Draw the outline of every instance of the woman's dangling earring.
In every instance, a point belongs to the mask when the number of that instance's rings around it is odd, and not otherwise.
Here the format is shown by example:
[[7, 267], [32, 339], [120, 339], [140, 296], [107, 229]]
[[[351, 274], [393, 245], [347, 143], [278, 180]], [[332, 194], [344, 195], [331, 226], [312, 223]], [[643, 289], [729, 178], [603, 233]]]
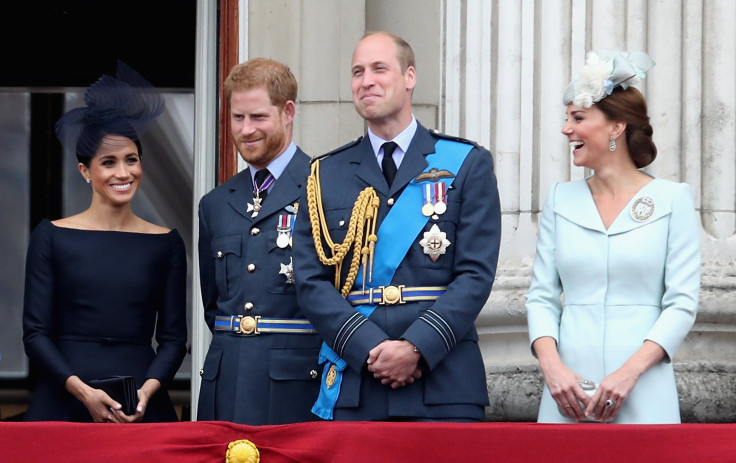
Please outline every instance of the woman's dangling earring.
[[90, 180], [89, 178], [85, 178], [86, 183], [89, 184], [90, 184]]
[[617, 145], [614, 137], [612, 136], [610, 136], [609, 143], [609, 151], [613, 152], [616, 151], [617, 147]]

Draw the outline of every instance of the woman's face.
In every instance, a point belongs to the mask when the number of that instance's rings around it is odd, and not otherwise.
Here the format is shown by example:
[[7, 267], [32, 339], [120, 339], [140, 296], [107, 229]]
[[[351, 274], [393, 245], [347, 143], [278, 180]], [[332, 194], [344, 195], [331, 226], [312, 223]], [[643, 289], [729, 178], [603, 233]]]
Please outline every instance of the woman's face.
[[573, 161], [576, 166], [582, 166], [595, 169], [609, 150], [609, 141], [613, 131], [613, 123], [605, 118], [604, 113], [597, 108], [595, 104], [590, 108], [579, 107], [571, 104], [567, 106], [566, 121], [561, 132], [568, 137], [573, 157]]
[[88, 168], [80, 163], [79, 169], [85, 179], [89, 179], [93, 192], [93, 198], [110, 205], [121, 205], [131, 202], [142, 178], [142, 170], [140, 158], [137, 146], [132, 140], [126, 137], [117, 135], [105, 135], [95, 155], [91, 160]]

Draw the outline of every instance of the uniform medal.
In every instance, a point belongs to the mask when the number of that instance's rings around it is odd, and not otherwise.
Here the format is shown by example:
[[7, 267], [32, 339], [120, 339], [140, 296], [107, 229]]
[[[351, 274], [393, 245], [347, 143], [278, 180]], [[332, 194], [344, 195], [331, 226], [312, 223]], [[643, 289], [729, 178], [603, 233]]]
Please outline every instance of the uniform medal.
[[432, 197], [433, 191], [432, 184], [426, 183], [422, 185], [423, 199], [423, 205], [421, 211], [424, 216], [429, 217], [434, 213], [434, 207], [432, 201]]
[[446, 237], [446, 232], [441, 232], [437, 224], [433, 224], [429, 232], [424, 232], [423, 238], [419, 243], [423, 248], [423, 252], [431, 258], [433, 262], [436, 262], [440, 255], [445, 254], [447, 249], [451, 243]]
[[254, 180], [253, 195], [253, 204], [247, 204], [247, 212], [251, 212], [251, 217], [254, 218], [257, 216], [262, 206], [263, 199], [260, 195], [260, 193], [268, 189], [275, 181], [275, 177], [270, 173], [266, 178], [261, 185], [257, 185]]
[[294, 284], [295, 281], [294, 278], [293, 260], [290, 256], [290, 261], [288, 264], [280, 263], [280, 269], [279, 274], [286, 275], [286, 284]]
[[289, 214], [280, 214], [277, 229], [278, 235], [276, 241], [277, 246], [283, 249], [290, 245], [295, 215]]
[[254, 197], [253, 200], [253, 204], [247, 204], [247, 212], [251, 212], [251, 217], [253, 218], [257, 216], [259, 211], [261, 207], [262, 198], [258, 197]]
[[447, 209], [446, 198], [446, 191], [447, 185], [443, 182], [439, 182], [435, 184], [435, 195], [434, 214], [441, 215], [445, 213]]

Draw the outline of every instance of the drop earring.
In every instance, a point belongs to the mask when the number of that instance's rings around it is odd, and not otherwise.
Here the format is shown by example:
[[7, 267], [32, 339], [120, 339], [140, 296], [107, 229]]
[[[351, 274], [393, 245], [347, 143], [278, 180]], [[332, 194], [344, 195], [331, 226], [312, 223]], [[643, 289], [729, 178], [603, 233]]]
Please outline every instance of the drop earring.
[[609, 143], [609, 151], [613, 152], [616, 151], [617, 147], [617, 145], [614, 137], [612, 136], [610, 136]]
[[90, 180], [89, 178], [85, 178], [86, 183], [89, 184], [90, 184]]

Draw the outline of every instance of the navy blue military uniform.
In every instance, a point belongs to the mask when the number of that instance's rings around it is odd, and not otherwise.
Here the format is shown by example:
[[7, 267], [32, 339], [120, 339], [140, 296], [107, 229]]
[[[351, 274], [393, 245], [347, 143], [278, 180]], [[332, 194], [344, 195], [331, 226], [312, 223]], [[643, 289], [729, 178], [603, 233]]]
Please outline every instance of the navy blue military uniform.
[[[317, 334], [290, 334], [261, 331], [252, 325], [253, 333], [247, 333], [238, 328], [246, 318], [252, 323], [267, 319], [305, 320], [298, 307], [291, 265], [291, 245], [277, 246], [279, 220], [294, 213], [298, 201], [304, 190], [309, 169], [309, 157], [298, 148], [285, 170], [274, 184], [255, 218], [247, 205], [253, 203], [253, 185], [250, 173], [244, 170], [203, 197], [199, 209], [199, 247], [201, 286], [206, 321], [213, 334], [213, 339], [204, 364], [198, 411], [198, 420], [222, 420], [253, 425], [290, 423], [317, 419], [309, 411], [319, 391], [318, 354], [321, 341]], [[214, 325], [228, 319], [232, 321], [233, 330], [216, 330]], [[307, 219], [306, 211], [297, 211], [297, 222]]]
[[[313, 243], [311, 226], [308, 220], [299, 220], [296, 225], [294, 258], [299, 302], [304, 312], [330, 347], [349, 364], [343, 375], [339, 398], [334, 409], [334, 420], [432, 419], [482, 420], [488, 400], [484, 366], [474, 322], [490, 293], [496, 270], [500, 240], [500, 207], [492, 157], [489, 151], [474, 144], [447, 192], [447, 211], [429, 219], [423, 230], [417, 236], [395, 273], [391, 284], [395, 286], [418, 287], [447, 286], [447, 292], [435, 301], [408, 302], [400, 305], [378, 305], [368, 318], [358, 314], [334, 287], [334, 266], [324, 266], [319, 260]], [[330, 234], [334, 242], [339, 243], [344, 239], [355, 199], [363, 188], [372, 186], [380, 199], [378, 227], [404, 188], [428, 166], [426, 156], [435, 152], [435, 143], [442, 138], [473, 144], [467, 141], [432, 132], [419, 125], [390, 188], [383, 176], [367, 136], [322, 157], [320, 171], [323, 208]], [[370, 350], [385, 339], [407, 339], [422, 353], [423, 378], [396, 389], [383, 384], [366, 370], [366, 361]], [[426, 254], [420, 242], [433, 225], [437, 226], [451, 243], [435, 262]], [[345, 258], [341, 282], [345, 280], [350, 254]], [[353, 289], [361, 289], [359, 280]], [[308, 207], [304, 200], [301, 209]]]

